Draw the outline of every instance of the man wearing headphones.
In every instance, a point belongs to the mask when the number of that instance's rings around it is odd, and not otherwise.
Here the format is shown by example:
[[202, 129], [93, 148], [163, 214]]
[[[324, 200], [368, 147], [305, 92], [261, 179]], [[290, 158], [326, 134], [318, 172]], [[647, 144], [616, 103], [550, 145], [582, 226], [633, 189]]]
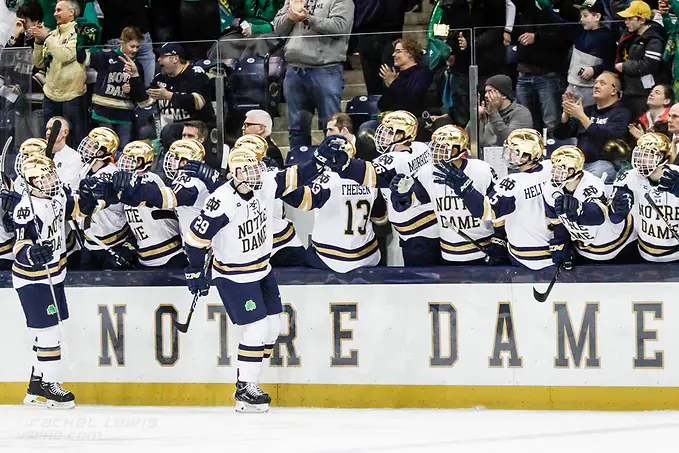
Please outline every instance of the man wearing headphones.
[[620, 79], [615, 73], [605, 71], [596, 79], [593, 90], [595, 104], [584, 108], [581, 99], [577, 99], [573, 93], [567, 92], [563, 95], [561, 124], [556, 127], [554, 134], [555, 138], [562, 139], [577, 137], [577, 147], [582, 150], [586, 158], [584, 169], [598, 177], [606, 175], [605, 182], [610, 184], [614, 180], [616, 172], [613, 162], [618, 156], [604, 148], [607, 142], [614, 140], [622, 139], [626, 136], [630, 119], [630, 114], [620, 100]]

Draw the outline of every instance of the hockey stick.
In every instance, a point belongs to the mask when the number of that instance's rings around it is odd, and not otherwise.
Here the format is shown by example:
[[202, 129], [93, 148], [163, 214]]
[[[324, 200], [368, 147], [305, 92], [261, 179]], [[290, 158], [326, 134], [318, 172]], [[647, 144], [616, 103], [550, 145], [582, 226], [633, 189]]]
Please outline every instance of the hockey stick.
[[656, 212], [658, 216], [662, 219], [667, 226], [671, 232], [675, 240], [679, 241], [679, 233], [674, 229], [665, 216], [661, 212], [659, 207], [652, 198], [647, 191], [645, 194], [645, 198]]
[[2, 151], [0, 155], [0, 191], [4, 192], [9, 190], [9, 180], [5, 173], [5, 163], [8, 150], [12, 142], [13, 138], [11, 135], [7, 140]]
[[559, 264], [553, 277], [546, 291], [547, 292], [542, 293], [533, 288], [533, 295], [536, 300], [541, 303], [545, 302], [549, 296], [553, 288], [562, 269], [566, 269], [568, 270], [572, 269], [572, 264], [569, 260], [569, 262], [563, 262]]
[[[187, 319], [185, 323], [180, 323], [175, 320], [174, 324], [177, 330], [182, 333], [186, 333], [187, 332], [198, 300], [200, 296], [199, 292], [194, 295], [194, 296]], [[207, 254], [203, 270], [206, 275], [212, 263], [213, 257], [213, 253], [211, 248]]]
[[46, 157], [53, 160], [54, 155], [53, 150], [56, 140], [60, 133], [62, 128], [62, 124], [60, 120], [55, 120], [52, 126], [50, 131], [50, 135], [45, 152]]
[[472, 245], [474, 246], [488, 257], [490, 256], [487, 247], [486, 247], [482, 245], [477, 241], [473, 239], [465, 233], [462, 231], [458, 229], [452, 228], [455, 232]]

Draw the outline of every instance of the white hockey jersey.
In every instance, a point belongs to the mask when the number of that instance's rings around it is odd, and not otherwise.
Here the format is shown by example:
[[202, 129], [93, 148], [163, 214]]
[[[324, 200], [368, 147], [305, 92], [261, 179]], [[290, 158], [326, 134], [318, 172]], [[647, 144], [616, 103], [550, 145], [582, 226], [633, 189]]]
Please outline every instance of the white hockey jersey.
[[200, 213], [209, 195], [209, 192], [205, 184], [197, 178], [188, 177], [181, 172], [172, 183], [172, 189], [176, 201], [175, 205], [180, 204], [178, 199], [186, 198], [194, 202], [192, 205], [186, 205], [176, 206], [175, 210], [177, 214], [181, 236], [183, 241], [185, 241], [191, 224]]
[[373, 267], [379, 264], [381, 256], [372, 223], [386, 224], [386, 207], [383, 199], [379, 198], [381, 205], [376, 205], [379, 196], [378, 189], [363, 186], [352, 180], [343, 178], [333, 172], [327, 172], [317, 178], [311, 186], [295, 193], [297, 200], [285, 200], [304, 210], [315, 210], [315, 216], [311, 245], [321, 260], [331, 269], [336, 272], [345, 273], [361, 267]]
[[[634, 220], [634, 227], [638, 236], [638, 245], [640, 254], [643, 259], [653, 262], [669, 262], [679, 260], [679, 242], [674, 237], [667, 224], [658, 214], [645, 197], [647, 192], [663, 214], [665, 218], [675, 231], [679, 231], [679, 199], [670, 193], [658, 190], [649, 179], [639, 174], [635, 169], [631, 169], [619, 176], [614, 185], [615, 189], [623, 187], [631, 191], [634, 197], [634, 205], [631, 212]], [[679, 171], [679, 166], [673, 165], [668, 165], [672, 170]]]
[[59, 151], [54, 154], [53, 161], [60, 179], [62, 183], [71, 188], [73, 191], [78, 190], [81, 177], [81, 172], [84, 166], [80, 154], [75, 150], [67, 145]]
[[538, 270], [553, 265], [549, 248], [553, 233], [549, 228], [550, 222], [546, 215], [543, 191], [551, 187], [551, 162], [547, 160], [530, 170], [524, 172], [511, 174], [502, 179], [495, 187], [495, 192], [490, 201], [492, 206], [491, 217], [495, 226], [504, 226], [507, 235], [508, 251], [511, 259], [533, 270]]
[[488, 212], [490, 205], [486, 196], [493, 187], [497, 178], [491, 166], [482, 160], [474, 159], [462, 159], [462, 170], [473, 181], [473, 186], [483, 197], [485, 217], [479, 218], [473, 216], [461, 198], [457, 196], [453, 190], [445, 185], [435, 183], [433, 173], [436, 169], [433, 163], [429, 163], [419, 171], [417, 179], [426, 190], [429, 197], [433, 203], [439, 227], [442, 256], [445, 260], [452, 262], [465, 262], [484, 258], [485, 254], [457, 233], [458, 229], [484, 246], [488, 246], [491, 238], [494, 233], [494, 229], [491, 221], [481, 219], [489, 217]]
[[381, 155], [371, 162], [366, 162], [356, 159], [352, 159], [348, 168], [340, 172], [341, 177], [353, 180], [363, 186], [381, 188], [384, 199], [387, 201], [389, 222], [393, 225], [402, 240], [406, 240], [411, 237], [439, 238], [439, 230], [433, 205], [429, 203], [414, 205], [410, 208], [399, 213], [390, 202], [391, 191], [389, 185], [394, 176], [400, 173], [416, 177], [421, 168], [431, 161], [431, 152], [426, 144], [418, 142], [412, 142], [410, 151], [390, 152]]
[[563, 194], [563, 190], [553, 187], [550, 183], [546, 184], [543, 193], [546, 204], [546, 214], [554, 224], [560, 223], [567, 229], [574, 244], [576, 252], [590, 260], [603, 261], [613, 259], [630, 243], [636, 239], [631, 213], [625, 221], [615, 225], [607, 215], [608, 211], [605, 187], [603, 181], [585, 170], [573, 196], [583, 204], [583, 208], [580, 221], [572, 222], [564, 215], [558, 216], [554, 210], [555, 200]]
[[[133, 206], [125, 205], [124, 209], [127, 222], [137, 241], [137, 251], [140, 264], [149, 267], [155, 267], [164, 265], [173, 257], [183, 252], [181, 238], [179, 234], [179, 224], [172, 211], [143, 206]], [[159, 176], [150, 171], [138, 176], [137, 184], [155, 184], [161, 188], [166, 188], [165, 184]]]
[[13, 217], [15, 224], [15, 242], [13, 250], [15, 259], [12, 269], [13, 288], [17, 289], [27, 285], [39, 283], [48, 284], [47, 271], [42, 267], [32, 266], [27, 259], [27, 248], [38, 242], [51, 243], [55, 255], [48, 265], [52, 283], [57, 284], [64, 281], [66, 274], [67, 252], [65, 222], [72, 219], [77, 204], [72, 197], [68, 196], [63, 192], [51, 199], [32, 197], [34, 213], [26, 192], [13, 212]]
[[[87, 219], [81, 219], [79, 225], [85, 234], [85, 247], [89, 250], [103, 250], [103, 248], [95, 243], [91, 237], [94, 236], [105, 245], [109, 247], [117, 246], [125, 241], [129, 232], [129, 228], [126, 221], [125, 210], [123, 203], [106, 206], [104, 210], [100, 210]], [[100, 179], [109, 180], [113, 174], [118, 170], [114, 163], [109, 163], [89, 176], [95, 176]]]
[[286, 218], [285, 213], [285, 207], [283, 201], [279, 199], [276, 199], [274, 205], [274, 211], [273, 226], [274, 232], [272, 256], [284, 248], [297, 247], [304, 247], [295, 230], [293, 222]]

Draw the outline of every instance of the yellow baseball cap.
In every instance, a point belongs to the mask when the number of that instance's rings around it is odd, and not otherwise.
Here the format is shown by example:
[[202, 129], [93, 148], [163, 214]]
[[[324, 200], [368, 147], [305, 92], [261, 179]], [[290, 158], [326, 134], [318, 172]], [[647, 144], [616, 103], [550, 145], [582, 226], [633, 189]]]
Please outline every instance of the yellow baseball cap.
[[641, 17], [649, 20], [652, 16], [652, 12], [649, 5], [643, 1], [636, 0], [631, 2], [628, 8], [618, 13], [619, 16], [624, 18], [637, 17]]

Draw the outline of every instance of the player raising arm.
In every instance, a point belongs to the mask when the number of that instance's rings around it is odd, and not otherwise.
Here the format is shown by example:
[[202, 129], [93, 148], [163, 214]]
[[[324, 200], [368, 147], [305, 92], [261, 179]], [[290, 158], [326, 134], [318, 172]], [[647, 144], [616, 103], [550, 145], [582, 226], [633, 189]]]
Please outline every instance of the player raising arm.
[[321, 145], [314, 155], [320, 164], [313, 162], [300, 166], [293, 166], [278, 172], [267, 171], [254, 153], [246, 147], [235, 148], [229, 156], [228, 165], [232, 178], [217, 188], [207, 199], [201, 213], [192, 224], [186, 239], [186, 249], [189, 265], [185, 271], [188, 287], [193, 294], [206, 295], [209, 290], [209, 282], [203, 270], [208, 249], [213, 249], [212, 277], [232, 322], [243, 327], [238, 353], [238, 375], [234, 397], [237, 411], [267, 411], [271, 398], [258, 385], [263, 359], [269, 356], [280, 331], [280, 315], [282, 306], [277, 283], [269, 262], [273, 244], [273, 231], [272, 224], [275, 199], [284, 196], [313, 179], [324, 164], [335, 165], [334, 156]]

